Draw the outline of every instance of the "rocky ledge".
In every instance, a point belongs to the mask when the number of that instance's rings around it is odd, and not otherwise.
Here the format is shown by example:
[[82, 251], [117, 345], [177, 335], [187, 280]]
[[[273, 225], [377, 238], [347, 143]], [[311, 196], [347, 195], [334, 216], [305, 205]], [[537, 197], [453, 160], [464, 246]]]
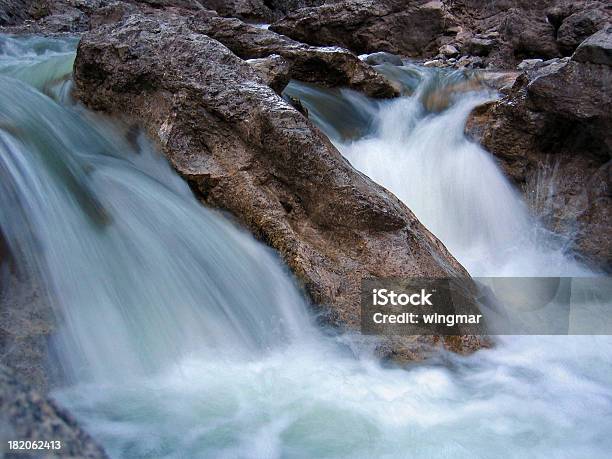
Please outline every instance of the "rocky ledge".
[[[466, 271], [396, 197], [351, 167], [326, 137], [305, 117], [269, 88], [255, 70], [220, 42], [203, 33], [211, 30], [207, 17], [184, 17], [170, 14], [147, 16], [136, 14], [119, 23], [101, 27], [83, 36], [79, 46], [75, 67], [76, 95], [91, 108], [138, 119], [159, 143], [173, 166], [191, 185], [203, 202], [229, 211], [260, 238], [276, 249], [300, 280], [327, 321], [337, 326], [355, 329], [359, 327], [359, 294], [361, 278], [370, 277], [417, 276], [470, 278]], [[404, 341], [403, 345], [381, 346], [387, 354], [413, 358], [419, 354]], [[478, 348], [478, 340], [449, 340], [456, 351]], [[420, 338], [417, 346], [436, 343], [434, 338]], [[228, 44], [236, 49], [236, 37], [230, 34]]]
[[596, 266], [609, 270], [612, 266], [612, 196], [610, 160], [612, 156], [612, 92], [612, 26], [607, 26], [584, 41], [570, 58], [531, 62], [506, 96], [497, 102], [491, 103], [474, 110], [466, 130], [498, 158], [505, 171], [523, 190], [530, 205], [552, 229], [563, 235], [575, 235], [574, 250]]

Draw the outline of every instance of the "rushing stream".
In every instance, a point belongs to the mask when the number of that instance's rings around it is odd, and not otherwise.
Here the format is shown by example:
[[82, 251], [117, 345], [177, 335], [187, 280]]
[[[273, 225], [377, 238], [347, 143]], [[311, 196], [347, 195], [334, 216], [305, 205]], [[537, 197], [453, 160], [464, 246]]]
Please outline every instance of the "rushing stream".
[[[275, 254], [217, 212], [202, 207], [183, 182], [138, 130], [92, 114], [71, 100], [69, 79], [76, 40], [0, 36], [0, 229], [11, 251], [39, 282], [42, 293], [53, 305], [62, 326], [53, 343], [53, 360], [61, 366], [61, 384], [53, 395], [71, 410], [114, 458], [177, 458], [582, 457], [609, 457], [612, 447], [612, 341], [606, 336], [501, 337], [495, 348], [466, 357], [451, 355], [406, 369], [385, 368], [366, 355], [356, 356], [342, 339], [323, 335], [312, 323], [308, 307], [291, 276]], [[356, 167], [397, 194], [474, 275], [581, 275], [589, 272], [563, 253], [565, 242], [542, 229], [486, 152], [463, 137], [463, 125], [471, 107], [494, 95], [481, 91], [456, 92], [444, 111], [426, 110], [423, 100], [432, 83], [429, 74], [410, 67], [402, 77], [416, 86], [412, 96], [377, 104], [351, 92], [332, 93], [293, 83], [287, 92], [303, 100], [312, 117]]]

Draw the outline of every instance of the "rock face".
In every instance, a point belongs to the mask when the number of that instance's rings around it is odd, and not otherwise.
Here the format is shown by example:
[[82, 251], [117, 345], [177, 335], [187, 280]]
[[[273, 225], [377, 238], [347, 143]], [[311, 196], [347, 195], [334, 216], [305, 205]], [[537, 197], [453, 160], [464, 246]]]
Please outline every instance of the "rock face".
[[271, 31], [259, 28], [236, 19], [220, 17], [212, 12], [202, 12], [189, 19], [190, 27], [221, 42], [235, 54], [244, 59], [264, 58], [274, 54], [282, 56], [289, 64], [289, 74], [291, 78], [332, 87], [345, 86], [361, 91], [372, 97], [393, 97], [399, 94], [399, 88], [347, 50], [336, 47], [316, 47], [300, 43]]
[[612, 8], [604, 2], [594, 1], [545, 0], [534, 2], [519, 0], [511, 0], [500, 2], [493, 2], [481, 0], [458, 0], [445, 2], [450, 12], [460, 24], [460, 30], [452, 40], [462, 53], [480, 56], [485, 59], [485, 64], [497, 68], [513, 68], [522, 60], [535, 58], [548, 59], [570, 55], [576, 48], [580, 42], [600, 28], [611, 18]]
[[576, 234], [575, 250], [604, 269], [612, 267], [612, 212], [610, 159], [612, 155], [612, 115], [609, 108], [612, 104], [612, 57], [612, 27], [608, 26], [582, 43], [571, 58], [551, 60], [531, 69], [518, 78], [510, 94], [498, 102], [477, 109], [468, 124], [468, 131], [499, 158], [506, 172], [522, 186], [534, 209], [558, 232]]
[[300, 41], [317, 45], [341, 45], [359, 53], [382, 51], [410, 56], [434, 55], [439, 46], [443, 44], [441, 40], [445, 34], [453, 34], [453, 28], [456, 24], [453, 18], [447, 14], [444, 5], [439, 1], [408, 0], [404, 1], [390, 0], [377, 1], [369, 0], [348, 0], [295, 11], [272, 25], [271, 29]]
[[[275, 248], [301, 281], [328, 322], [353, 329], [359, 326], [359, 289], [363, 277], [421, 276], [440, 277], [469, 275], [438, 240], [421, 225], [409, 209], [394, 196], [352, 168], [324, 135], [307, 119], [270, 89], [250, 65], [240, 59], [219, 42], [201, 33], [195, 24], [176, 16], [148, 17], [137, 15], [120, 24], [103, 27], [85, 35], [79, 46], [75, 67], [76, 95], [91, 108], [127, 115], [140, 120], [161, 146], [173, 166], [190, 184], [204, 203], [228, 210], [259, 237]], [[458, 350], [478, 347], [478, 340], [467, 340]], [[419, 343], [433, 344], [435, 338], [425, 337]], [[398, 347], [393, 345], [388, 353], [398, 353]]]
[[408, 56], [428, 59], [438, 55], [452, 58], [458, 55], [483, 57], [483, 64], [499, 68], [513, 68], [524, 59], [537, 58], [548, 59], [571, 54], [581, 42], [612, 19], [612, 7], [609, 2], [591, 1], [545, 0], [534, 2], [522, 0], [492, 1], [480, 0], [448, 0], [438, 1], [412, 0], [345, 0], [297, 10], [272, 25], [271, 29], [306, 43], [320, 45], [339, 44], [359, 53], [386, 51]]
[[[0, 448], [0, 455], [7, 458], [16, 457], [33, 457], [87, 459], [106, 459], [107, 457], [102, 448], [96, 444], [90, 436], [80, 429], [75, 420], [54, 402], [19, 382], [10, 370], [0, 364], [0, 438], [2, 442]], [[7, 440], [26, 440], [61, 441], [61, 449], [56, 451], [50, 450], [38, 455], [10, 452], [7, 447]]]

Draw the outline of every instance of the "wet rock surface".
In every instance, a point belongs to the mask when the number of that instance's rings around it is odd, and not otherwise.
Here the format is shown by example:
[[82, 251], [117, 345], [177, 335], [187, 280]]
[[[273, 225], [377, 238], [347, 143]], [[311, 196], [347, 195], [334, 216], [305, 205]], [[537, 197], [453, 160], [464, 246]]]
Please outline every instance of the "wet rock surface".
[[[93, 109], [126, 114], [139, 120], [160, 143], [171, 163], [190, 184], [205, 203], [228, 210], [259, 237], [275, 248], [300, 280], [328, 323], [348, 328], [359, 328], [359, 292], [361, 279], [365, 277], [422, 276], [439, 277], [452, 276], [469, 277], [463, 268], [436, 238], [420, 224], [409, 209], [394, 196], [352, 168], [321, 132], [308, 120], [269, 88], [253, 69], [219, 42], [199, 32], [197, 25], [177, 16], [147, 17], [137, 15], [118, 25], [103, 27], [84, 36], [79, 47], [75, 68], [76, 91], [79, 98]], [[417, 344], [435, 345], [434, 338], [423, 338]]]
[[[11, 370], [4, 366], [0, 365], [0, 439], [3, 443], [0, 447], [0, 453], [5, 459], [33, 457], [42, 458], [102, 459], [107, 457], [103, 449], [86, 433], [80, 428], [70, 414], [65, 411], [51, 399], [42, 395], [21, 382], [22, 378], [17, 378]], [[61, 442], [61, 448], [57, 450], [47, 450], [43, 452], [25, 451], [9, 451], [7, 447], [7, 440]]]
[[485, 147], [499, 158], [503, 168], [524, 190], [531, 205], [554, 230], [562, 234], [576, 234], [575, 250], [588, 260], [605, 269], [610, 269], [612, 259], [611, 180], [610, 161], [612, 153], [612, 116], [608, 107], [612, 106], [612, 72], [610, 56], [612, 28], [607, 27], [588, 39], [579, 47], [571, 58], [555, 59], [527, 69], [517, 80], [509, 94], [501, 100], [479, 108], [472, 115], [467, 128]]

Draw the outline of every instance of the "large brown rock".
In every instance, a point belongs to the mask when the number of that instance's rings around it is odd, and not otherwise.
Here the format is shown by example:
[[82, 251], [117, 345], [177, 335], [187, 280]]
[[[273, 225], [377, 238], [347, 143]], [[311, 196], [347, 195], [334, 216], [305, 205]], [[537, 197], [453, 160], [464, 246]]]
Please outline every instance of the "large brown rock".
[[245, 23], [237, 19], [220, 17], [212, 12], [208, 11], [200, 13], [189, 19], [192, 28], [221, 42], [235, 54], [244, 59], [264, 58], [274, 54], [282, 56], [289, 64], [289, 74], [291, 78], [332, 87], [345, 86], [363, 92], [372, 97], [392, 97], [399, 94], [399, 88], [347, 50], [336, 47], [317, 47], [304, 44], [274, 32]]
[[[85, 432], [80, 428], [75, 420], [52, 400], [42, 395], [21, 382], [8, 368], [0, 365], [0, 441], [0, 456], [8, 458], [42, 457], [52, 459], [56, 458], [89, 459], [106, 459], [107, 456], [102, 448]], [[57, 450], [43, 450], [39, 452], [10, 451], [7, 444], [7, 440], [61, 442], [61, 448]]]
[[468, 131], [499, 158], [506, 172], [521, 185], [533, 207], [555, 231], [566, 234], [575, 233], [575, 250], [599, 266], [609, 269], [612, 265], [612, 211], [610, 159], [612, 155], [612, 115], [609, 109], [612, 104], [612, 72], [610, 54], [612, 39], [612, 26], [587, 39], [570, 58], [553, 60], [541, 67], [528, 71], [518, 78], [510, 94], [499, 101], [476, 109], [468, 123]]
[[[76, 95], [91, 108], [127, 115], [140, 120], [160, 145], [173, 166], [191, 185], [203, 202], [229, 211], [256, 235], [276, 249], [303, 284], [310, 296], [329, 322], [347, 328], [359, 328], [359, 292], [361, 279], [368, 277], [417, 276], [443, 277], [452, 276], [469, 277], [464, 269], [401, 201], [354, 169], [314, 125], [267, 86], [254, 69], [219, 42], [193, 29], [185, 19], [167, 15], [160, 17], [131, 16], [125, 23], [100, 28], [85, 35], [79, 46], [75, 67]], [[478, 347], [478, 340], [452, 339], [455, 351]], [[415, 355], [416, 350], [393, 344], [386, 354]], [[435, 344], [436, 338], [426, 337], [413, 340], [420, 346]]]
[[438, 48], [444, 41], [444, 35], [449, 33], [454, 34], [453, 28], [456, 24], [453, 18], [447, 14], [445, 7], [441, 1], [407, 0], [402, 1], [394, 0], [375, 1], [371, 0], [347, 0], [341, 2], [326, 4], [317, 7], [305, 8], [289, 13], [286, 17], [272, 25], [271, 29], [300, 41], [316, 45], [339, 45], [360, 53], [383, 51], [411, 56], [424, 56], [436, 54]]

